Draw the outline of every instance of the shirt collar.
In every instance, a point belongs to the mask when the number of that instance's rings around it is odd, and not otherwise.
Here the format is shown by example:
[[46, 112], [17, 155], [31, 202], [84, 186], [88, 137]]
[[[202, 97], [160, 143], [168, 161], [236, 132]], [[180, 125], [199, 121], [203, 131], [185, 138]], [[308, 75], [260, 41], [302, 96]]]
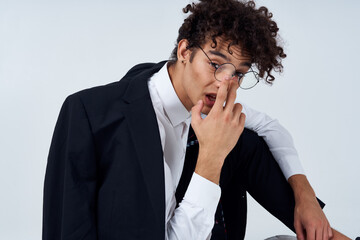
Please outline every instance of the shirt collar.
[[174, 127], [191, 117], [191, 113], [187, 110], [178, 97], [172, 84], [168, 71], [167, 64], [165, 64], [160, 70], [160, 71], [153, 75], [151, 79], [153, 81], [156, 91], [157, 91], [166, 114], [173, 127]]

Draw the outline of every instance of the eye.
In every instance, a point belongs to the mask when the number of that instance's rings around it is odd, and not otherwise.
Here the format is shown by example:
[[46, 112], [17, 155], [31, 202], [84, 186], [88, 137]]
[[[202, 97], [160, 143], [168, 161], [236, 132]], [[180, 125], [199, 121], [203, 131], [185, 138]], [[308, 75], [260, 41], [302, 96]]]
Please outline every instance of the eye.
[[235, 75], [239, 77], [240, 78], [242, 78], [245, 74], [246, 73], [238, 72], [239, 71], [235, 72]]
[[212, 62], [210, 62], [211, 67], [212, 65], [216, 70], [221, 66], [219, 64]]

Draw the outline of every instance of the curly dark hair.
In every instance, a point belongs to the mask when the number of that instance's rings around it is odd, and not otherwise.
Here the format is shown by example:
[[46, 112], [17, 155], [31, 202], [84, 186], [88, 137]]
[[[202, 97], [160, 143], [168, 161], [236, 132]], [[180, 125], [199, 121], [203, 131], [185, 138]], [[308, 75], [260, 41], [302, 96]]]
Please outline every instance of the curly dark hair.
[[267, 83], [272, 83], [275, 78], [271, 75], [271, 71], [281, 72], [283, 68], [281, 61], [286, 55], [279, 43], [278, 28], [276, 22], [272, 20], [273, 14], [269, 12], [266, 7], [255, 8], [255, 4], [253, 1], [243, 2], [235, 0], [200, 0], [199, 3], [188, 4], [183, 10], [184, 13], [192, 12], [184, 21], [181, 27], [180, 27], [176, 45], [170, 57], [170, 64], [177, 62], [177, 45], [183, 39], [188, 40], [188, 49], [193, 49], [206, 43], [210, 38], [213, 42], [212, 47], [216, 49], [217, 43], [216, 39], [220, 38], [230, 42], [228, 46], [229, 53], [232, 54], [229, 48], [233, 45], [242, 46], [242, 50], [249, 54], [252, 58], [252, 62], [259, 71], [260, 76], [264, 78]]

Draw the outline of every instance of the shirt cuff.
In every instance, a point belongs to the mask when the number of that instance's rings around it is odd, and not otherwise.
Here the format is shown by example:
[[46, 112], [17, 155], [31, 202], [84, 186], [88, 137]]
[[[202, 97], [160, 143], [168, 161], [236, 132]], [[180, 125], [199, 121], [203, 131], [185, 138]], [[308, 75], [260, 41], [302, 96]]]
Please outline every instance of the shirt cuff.
[[274, 156], [280, 167], [284, 175], [287, 180], [292, 176], [297, 174], [301, 174], [305, 175], [305, 172], [301, 164], [299, 157], [296, 155], [292, 156], [288, 155], [284, 156]]
[[221, 188], [216, 184], [210, 181], [194, 172], [191, 180], [187, 190], [183, 199], [197, 206], [201, 207], [210, 214], [215, 214], [220, 198], [221, 194]]

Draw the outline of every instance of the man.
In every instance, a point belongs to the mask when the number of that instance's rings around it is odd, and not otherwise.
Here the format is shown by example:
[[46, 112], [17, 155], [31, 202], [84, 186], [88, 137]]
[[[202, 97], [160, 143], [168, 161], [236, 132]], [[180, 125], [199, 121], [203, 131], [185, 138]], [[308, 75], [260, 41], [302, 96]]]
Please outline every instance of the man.
[[[242, 105], [235, 102], [237, 87], [247, 88], [252, 73], [258, 81], [258, 75], [270, 82], [274, 79], [270, 72], [274, 69], [281, 70], [281, 59], [286, 56], [276, 41], [277, 28], [266, 8], [255, 9], [254, 4], [228, 0], [205, 1], [185, 7], [185, 12], [192, 12], [180, 29], [177, 44], [170, 61], [156, 64], [140, 64], [131, 69], [120, 82], [82, 91], [67, 98], [62, 108], [56, 127], [50, 151], [45, 182], [43, 239], [210, 239], [216, 211], [224, 215], [225, 224], [223, 234], [230, 239], [240, 239], [244, 237], [243, 227], [244, 205], [242, 194], [245, 189], [269, 211], [297, 233], [299, 239], [340, 239], [345, 237], [331, 228], [316, 199], [315, 194], [304, 176], [288, 133], [275, 121], [270, 120], [264, 115], [247, 108], [244, 115]], [[186, 150], [186, 141], [190, 126], [190, 120], [199, 144], [194, 154], [186, 159], [191, 150]], [[270, 152], [264, 141], [251, 131], [244, 129], [244, 125], [250, 127], [265, 139], [270, 148]], [[187, 174], [189, 164], [196, 167]], [[252, 65], [256, 67], [260, 73], [253, 73]], [[202, 119], [201, 113], [208, 115]], [[280, 166], [286, 178], [281, 174]], [[219, 236], [214, 234], [213, 240]], [[274, 161], [273, 155], [279, 164]]]

